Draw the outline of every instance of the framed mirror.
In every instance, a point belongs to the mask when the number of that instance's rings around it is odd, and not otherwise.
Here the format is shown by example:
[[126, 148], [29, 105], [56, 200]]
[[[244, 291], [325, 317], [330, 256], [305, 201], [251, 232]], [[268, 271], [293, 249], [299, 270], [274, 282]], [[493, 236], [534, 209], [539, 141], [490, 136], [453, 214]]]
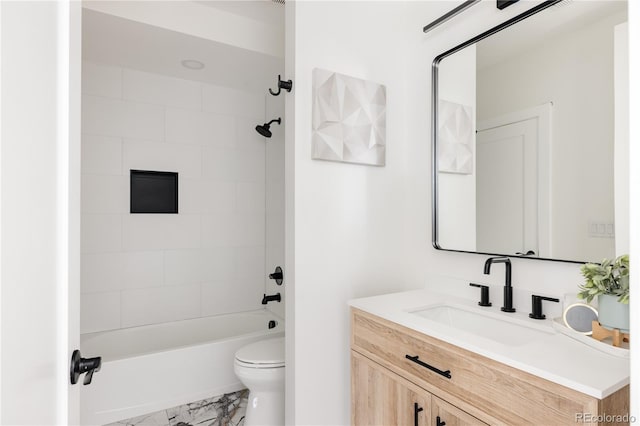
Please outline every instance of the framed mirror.
[[585, 1], [552, 0], [543, 2], [523, 13], [437, 56], [432, 67], [432, 182], [433, 246], [445, 250], [573, 262], [598, 261], [628, 252], [628, 63], [626, 42], [627, 2], [615, 0]]

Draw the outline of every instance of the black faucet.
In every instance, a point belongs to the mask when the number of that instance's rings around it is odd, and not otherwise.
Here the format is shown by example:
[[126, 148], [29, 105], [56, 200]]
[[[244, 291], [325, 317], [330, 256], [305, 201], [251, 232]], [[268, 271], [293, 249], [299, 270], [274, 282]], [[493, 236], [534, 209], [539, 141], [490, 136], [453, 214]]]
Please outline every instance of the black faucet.
[[281, 294], [279, 293], [278, 294], [266, 296], [268, 295], [264, 294], [261, 304], [265, 305], [269, 302], [274, 301], [281, 302]]
[[511, 260], [507, 257], [493, 257], [486, 260], [484, 267], [484, 274], [489, 275], [492, 263], [505, 263], [505, 276], [504, 297], [503, 306], [501, 307], [501, 311], [512, 313], [517, 311], [513, 306], [513, 298], [511, 280]]

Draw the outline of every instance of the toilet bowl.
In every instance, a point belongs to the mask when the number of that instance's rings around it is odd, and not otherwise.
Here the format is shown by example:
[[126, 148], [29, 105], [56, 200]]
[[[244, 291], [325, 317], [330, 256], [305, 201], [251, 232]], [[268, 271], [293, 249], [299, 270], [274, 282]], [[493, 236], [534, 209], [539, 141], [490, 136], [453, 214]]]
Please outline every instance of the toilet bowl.
[[249, 390], [247, 409], [244, 426], [280, 426], [284, 424], [284, 338], [272, 338], [253, 343], [243, 347], [235, 353], [234, 372], [240, 380]]

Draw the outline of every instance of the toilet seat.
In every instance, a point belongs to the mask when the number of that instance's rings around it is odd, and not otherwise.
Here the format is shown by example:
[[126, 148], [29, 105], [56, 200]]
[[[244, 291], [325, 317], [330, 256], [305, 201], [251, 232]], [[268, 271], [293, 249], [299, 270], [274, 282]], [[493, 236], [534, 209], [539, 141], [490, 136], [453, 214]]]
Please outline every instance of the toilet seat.
[[235, 361], [240, 366], [251, 368], [275, 368], [284, 367], [284, 338], [273, 338], [259, 341], [245, 346], [237, 351], [235, 355]]

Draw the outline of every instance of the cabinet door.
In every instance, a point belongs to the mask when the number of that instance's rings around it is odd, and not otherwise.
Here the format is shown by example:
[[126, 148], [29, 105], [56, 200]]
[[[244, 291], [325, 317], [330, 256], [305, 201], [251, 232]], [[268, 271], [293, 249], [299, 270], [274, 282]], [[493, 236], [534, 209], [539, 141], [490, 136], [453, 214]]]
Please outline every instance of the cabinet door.
[[431, 402], [431, 411], [432, 425], [437, 426], [460, 426], [487, 425], [485, 423], [467, 413], [439, 398], [432, 395]]
[[351, 351], [351, 383], [352, 405], [351, 424], [355, 426], [427, 426], [430, 416], [430, 394], [387, 369], [372, 361], [356, 352]]

